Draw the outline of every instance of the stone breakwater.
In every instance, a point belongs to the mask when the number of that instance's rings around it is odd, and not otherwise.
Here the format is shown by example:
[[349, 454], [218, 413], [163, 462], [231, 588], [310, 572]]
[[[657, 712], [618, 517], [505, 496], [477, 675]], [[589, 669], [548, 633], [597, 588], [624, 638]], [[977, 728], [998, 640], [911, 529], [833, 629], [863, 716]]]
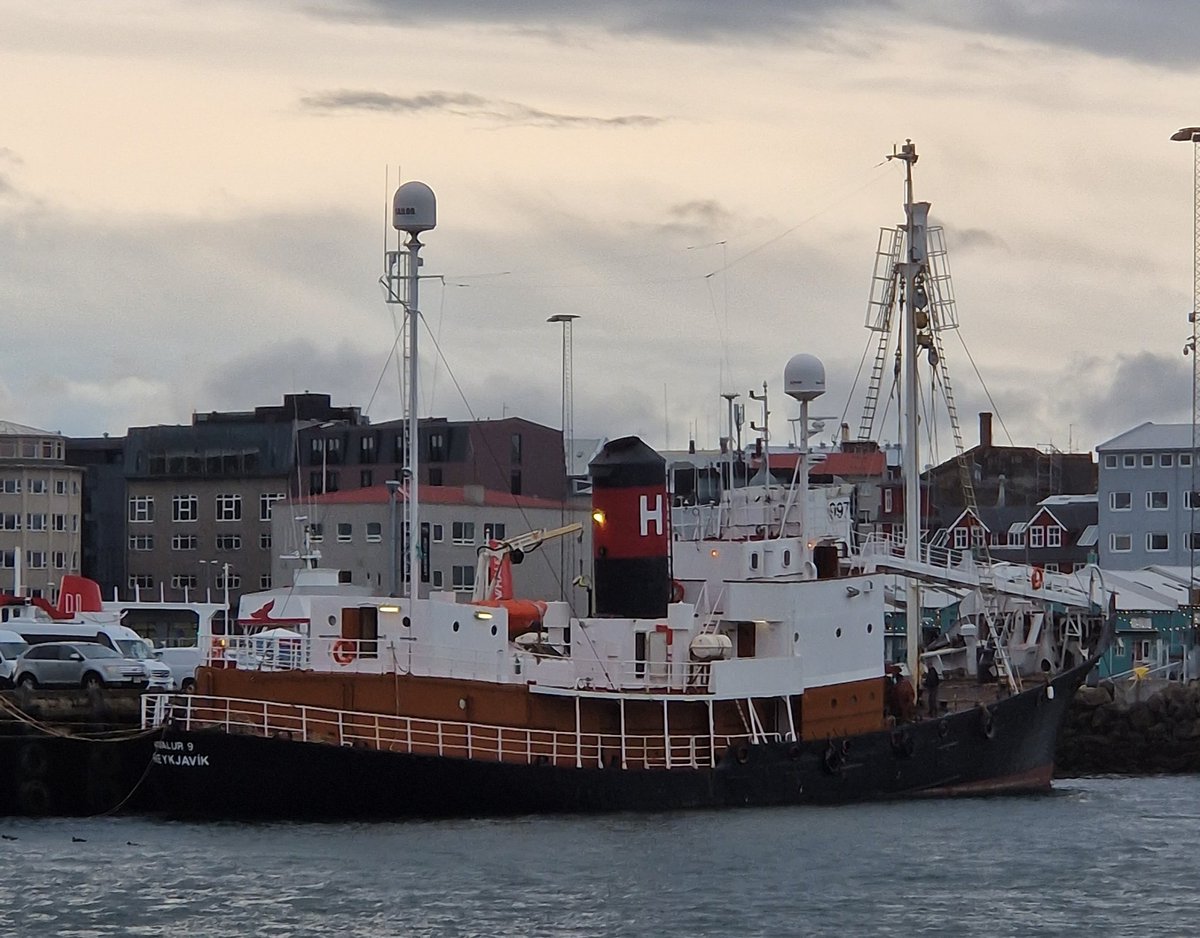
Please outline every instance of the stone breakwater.
[[1134, 682], [1103, 682], [1097, 686], [1080, 688], [1059, 737], [1056, 758], [1056, 774], [1063, 777], [1098, 774], [1125, 774], [1134, 775], [1179, 772], [1200, 772], [1200, 684], [1145, 680]]

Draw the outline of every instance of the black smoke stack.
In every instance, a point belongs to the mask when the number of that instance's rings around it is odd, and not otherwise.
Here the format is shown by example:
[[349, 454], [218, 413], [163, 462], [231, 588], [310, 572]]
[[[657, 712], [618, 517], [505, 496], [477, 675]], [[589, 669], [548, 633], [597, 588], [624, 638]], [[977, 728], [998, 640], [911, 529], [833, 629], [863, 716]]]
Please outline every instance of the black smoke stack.
[[637, 437], [627, 437], [608, 442], [588, 467], [592, 479], [594, 608], [597, 615], [630, 618], [665, 617], [670, 596], [670, 512], [666, 481], [666, 463], [660, 455]]

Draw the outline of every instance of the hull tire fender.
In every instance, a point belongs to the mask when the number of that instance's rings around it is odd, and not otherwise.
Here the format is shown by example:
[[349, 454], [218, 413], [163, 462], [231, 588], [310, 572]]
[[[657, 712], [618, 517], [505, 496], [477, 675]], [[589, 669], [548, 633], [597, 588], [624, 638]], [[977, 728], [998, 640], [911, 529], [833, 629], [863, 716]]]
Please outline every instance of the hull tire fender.
[[986, 739], [993, 739], [996, 734], [994, 716], [990, 708], [980, 705], [978, 717], [978, 728], [981, 735]]

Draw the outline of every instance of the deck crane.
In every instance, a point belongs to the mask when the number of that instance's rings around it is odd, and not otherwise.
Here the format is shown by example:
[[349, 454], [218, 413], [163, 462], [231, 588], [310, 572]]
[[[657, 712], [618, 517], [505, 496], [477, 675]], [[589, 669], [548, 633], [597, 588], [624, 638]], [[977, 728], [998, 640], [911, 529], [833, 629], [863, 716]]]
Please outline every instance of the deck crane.
[[538, 548], [546, 541], [580, 532], [584, 526], [578, 522], [552, 529], [537, 529], [506, 539], [490, 542], [478, 548], [478, 558], [472, 598], [472, 602], [491, 600], [511, 599], [511, 573], [510, 564], [521, 562], [526, 554]]

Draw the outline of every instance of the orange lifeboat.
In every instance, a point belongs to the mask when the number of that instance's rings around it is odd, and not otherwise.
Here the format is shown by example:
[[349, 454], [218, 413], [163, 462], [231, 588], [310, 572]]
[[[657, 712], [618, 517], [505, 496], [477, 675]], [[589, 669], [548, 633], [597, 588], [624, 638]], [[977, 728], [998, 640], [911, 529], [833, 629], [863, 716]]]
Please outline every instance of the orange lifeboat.
[[474, 600], [473, 605], [484, 607], [499, 608], [505, 609], [508, 614], [508, 633], [510, 639], [526, 632], [540, 628], [547, 609], [547, 603], [537, 600], [512, 599]]

